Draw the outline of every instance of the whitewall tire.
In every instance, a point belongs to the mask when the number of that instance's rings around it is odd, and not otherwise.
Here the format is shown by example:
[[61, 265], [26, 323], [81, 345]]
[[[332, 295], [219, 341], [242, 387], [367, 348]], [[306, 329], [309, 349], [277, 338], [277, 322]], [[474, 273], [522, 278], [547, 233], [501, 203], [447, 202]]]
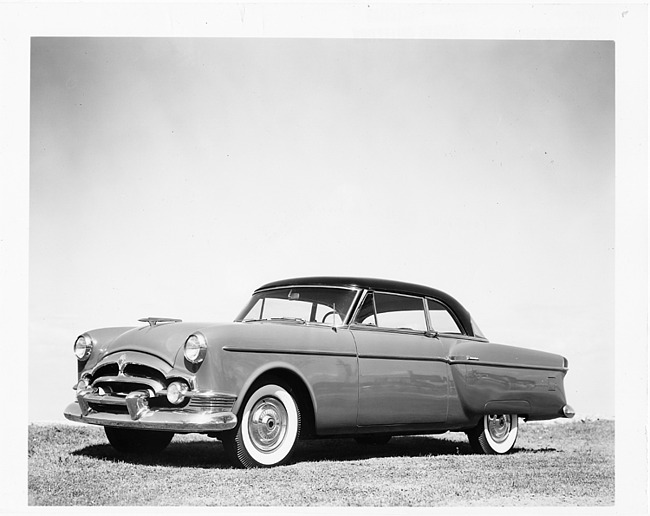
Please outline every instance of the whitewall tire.
[[269, 467], [287, 463], [290, 459], [300, 435], [301, 423], [301, 416], [299, 407], [291, 393], [290, 388], [278, 380], [254, 388], [240, 412], [238, 427], [224, 437], [223, 443], [231, 461], [238, 467]]
[[518, 416], [514, 414], [503, 414], [495, 415], [484, 415], [477, 427], [467, 433], [471, 447], [475, 452], [489, 454], [504, 454], [511, 451], [517, 438], [518, 432]]

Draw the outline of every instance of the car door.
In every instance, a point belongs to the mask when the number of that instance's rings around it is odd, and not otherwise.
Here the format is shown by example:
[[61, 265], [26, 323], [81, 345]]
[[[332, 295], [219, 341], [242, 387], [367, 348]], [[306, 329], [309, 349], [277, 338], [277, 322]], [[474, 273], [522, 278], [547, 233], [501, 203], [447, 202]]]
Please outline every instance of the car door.
[[449, 366], [444, 356], [442, 342], [428, 328], [424, 302], [421, 297], [379, 292], [368, 292], [350, 327], [356, 343], [359, 362], [359, 402], [357, 422], [358, 426], [429, 423], [446, 421], [449, 383]]

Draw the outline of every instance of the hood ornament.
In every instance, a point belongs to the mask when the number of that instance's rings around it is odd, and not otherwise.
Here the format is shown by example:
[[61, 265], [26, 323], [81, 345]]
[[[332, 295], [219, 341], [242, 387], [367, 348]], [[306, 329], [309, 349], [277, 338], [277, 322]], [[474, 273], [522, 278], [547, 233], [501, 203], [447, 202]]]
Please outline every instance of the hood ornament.
[[126, 362], [127, 358], [125, 354], [122, 354], [118, 359], [117, 363], [119, 372], [118, 375], [124, 375], [124, 371], [126, 364]]
[[169, 318], [151, 317], [146, 317], [148, 318], [144, 318], [137, 320], [140, 322], [146, 322], [152, 327], [159, 323], [169, 323], [182, 322], [182, 320], [180, 319]]

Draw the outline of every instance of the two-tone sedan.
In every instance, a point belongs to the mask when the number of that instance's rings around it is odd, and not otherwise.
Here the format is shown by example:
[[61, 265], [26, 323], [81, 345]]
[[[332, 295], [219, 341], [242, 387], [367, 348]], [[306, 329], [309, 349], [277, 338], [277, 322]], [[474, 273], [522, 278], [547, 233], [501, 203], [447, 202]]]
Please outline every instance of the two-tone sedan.
[[474, 451], [499, 455], [511, 451], [517, 437], [519, 419], [542, 420], [574, 416], [573, 410], [566, 402], [563, 382], [569, 363], [561, 355], [488, 342], [464, 307], [448, 294], [429, 287], [395, 281], [350, 277], [305, 277], [273, 282], [258, 288], [233, 323], [185, 323], [175, 319], [148, 317], [142, 326], [98, 329], [81, 334], [73, 345], [78, 364], [76, 399], [64, 412], [69, 420], [103, 426], [110, 443], [119, 451], [152, 453], [166, 448], [175, 433], [202, 433], [221, 440], [230, 460], [239, 467], [272, 466], [288, 463], [299, 438], [352, 437], [363, 443], [384, 443], [395, 435], [465, 432]]

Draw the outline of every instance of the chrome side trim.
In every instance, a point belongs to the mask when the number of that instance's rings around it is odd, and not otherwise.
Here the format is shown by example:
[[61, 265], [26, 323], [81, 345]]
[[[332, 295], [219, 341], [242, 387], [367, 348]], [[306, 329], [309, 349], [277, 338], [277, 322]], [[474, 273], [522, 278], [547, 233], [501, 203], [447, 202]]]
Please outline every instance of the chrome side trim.
[[267, 349], [261, 348], [249, 348], [226, 346], [222, 346], [223, 351], [231, 352], [266, 354], [321, 356], [354, 357], [365, 359], [392, 360], [408, 360], [427, 361], [444, 362], [451, 365], [470, 364], [476, 366], [478, 361], [480, 366], [553, 371], [559, 371], [566, 372], [568, 368], [549, 366], [539, 366], [527, 364], [512, 364], [480, 361], [479, 357], [465, 356], [439, 357], [429, 357], [398, 355], [393, 356], [389, 355], [358, 354], [351, 352], [306, 351], [277, 349], [271, 348]]
[[357, 323], [354, 323], [349, 326], [350, 331], [365, 331], [382, 333], [397, 334], [421, 336], [432, 337], [437, 336], [437, 333], [430, 333], [427, 329], [426, 331], [403, 328], [394, 328], [370, 325], [365, 325]]
[[188, 410], [211, 412], [216, 412], [231, 411], [237, 399], [236, 396], [229, 395], [212, 392], [202, 392], [198, 393], [187, 393], [190, 401], [187, 407]]
[[386, 360], [416, 361], [423, 362], [436, 362], [449, 363], [448, 359], [444, 357], [436, 357], [432, 356], [428, 357], [419, 356], [397, 355], [390, 355], [360, 354], [357, 356], [361, 359]]
[[465, 355], [461, 355], [459, 356], [450, 356], [449, 359], [450, 362], [471, 361], [479, 361], [481, 360], [477, 357]]
[[357, 357], [356, 353], [352, 352], [338, 352], [299, 350], [291, 350], [272, 348], [267, 349], [263, 348], [248, 348], [228, 346], [223, 346], [222, 349], [228, 352], [255, 353], [267, 353], [271, 354], [294, 355], [326, 356], [345, 357]]
[[450, 365], [459, 365], [464, 364], [485, 367], [495, 367], [517, 369], [526, 369], [535, 370], [554, 371], [567, 372], [569, 369], [559, 366], [541, 366], [529, 364], [520, 364], [504, 363], [481, 361], [477, 363], [476, 357], [450, 357], [448, 361]]

